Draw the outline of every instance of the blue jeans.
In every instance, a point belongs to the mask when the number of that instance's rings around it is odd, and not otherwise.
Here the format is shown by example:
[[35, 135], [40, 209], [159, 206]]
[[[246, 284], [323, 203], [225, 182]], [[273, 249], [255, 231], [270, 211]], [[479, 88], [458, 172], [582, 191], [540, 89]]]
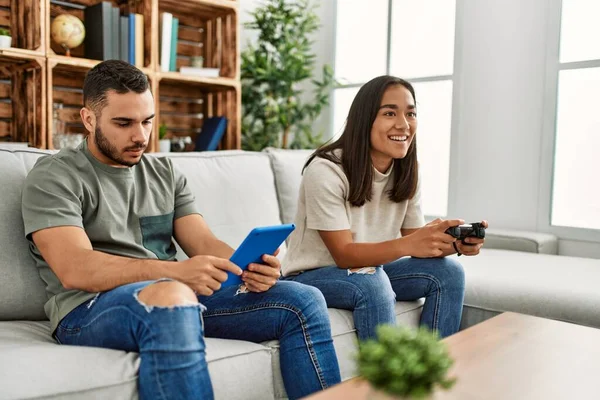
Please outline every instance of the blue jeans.
[[405, 257], [380, 267], [365, 268], [360, 271], [354, 272], [334, 266], [315, 269], [284, 278], [316, 287], [324, 294], [328, 307], [353, 311], [354, 321], [358, 336], [362, 340], [375, 337], [377, 324], [396, 324], [395, 305], [396, 301], [410, 301], [425, 297], [425, 301], [420, 320], [421, 324], [439, 332], [441, 337], [446, 337], [458, 331], [461, 319], [465, 284], [463, 268], [454, 258], [432, 258], [424, 259]]
[[213, 392], [207, 367], [204, 336], [244, 340], [259, 342], [276, 339], [280, 341], [280, 360], [283, 379], [288, 396], [292, 399], [302, 397], [340, 382], [340, 374], [332, 339], [325, 300], [319, 290], [293, 282], [279, 282], [266, 293], [237, 293], [237, 286], [223, 288], [210, 297], [199, 296], [200, 304], [169, 307], [146, 306], [138, 301], [137, 293], [155, 281], [148, 281], [125, 285], [103, 293], [70, 312], [60, 323], [54, 337], [63, 344], [109, 348], [140, 353], [139, 392], [141, 399], [213, 399]]

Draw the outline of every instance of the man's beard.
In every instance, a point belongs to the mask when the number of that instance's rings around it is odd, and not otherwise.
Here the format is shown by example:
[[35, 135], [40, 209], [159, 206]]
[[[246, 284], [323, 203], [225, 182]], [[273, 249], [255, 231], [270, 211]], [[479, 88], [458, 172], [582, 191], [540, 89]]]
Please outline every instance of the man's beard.
[[[138, 164], [139, 161], [135, 162], [131, 162], [126, 160], [122, 158], [117, 148], [109, 142], [107, 138], [103, 134], [99, 126], [97, 126], [95, 130], [94, 140], [96, 145], [101, 153], [108, 158], [116, 163], [124, 166], [131, 167]], [[124, 151], [133, 150], [143, 150], [146, 146], [142, 143], [137, 143], [136, 145], [128, 148], [124, 149]]]

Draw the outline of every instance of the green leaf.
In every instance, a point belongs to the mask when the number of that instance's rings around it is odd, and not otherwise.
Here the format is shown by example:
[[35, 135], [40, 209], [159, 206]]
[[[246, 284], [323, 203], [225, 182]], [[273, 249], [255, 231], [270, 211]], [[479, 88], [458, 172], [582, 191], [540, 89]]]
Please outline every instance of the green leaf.
[[396, 396], [403, 396], [417, 399], [428, 396], [436, 386], [448, 390], [455, 383], [455, 379], [446, 377], [453, 362], [449, 355], [445, 344], [441, 342], [438, 335], [429, 331], [424, 328], [412, 329], [389, 325], [382, 325], [377, 328], [377, 335], [376, 339], [359, 342], [359, 349], [356, 356], [359, 373], [376, 388]]

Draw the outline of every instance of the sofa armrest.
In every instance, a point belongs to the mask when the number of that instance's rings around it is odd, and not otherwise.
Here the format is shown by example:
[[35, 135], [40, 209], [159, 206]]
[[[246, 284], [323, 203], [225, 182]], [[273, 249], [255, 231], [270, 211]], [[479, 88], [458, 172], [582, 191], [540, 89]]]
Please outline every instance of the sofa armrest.
[[486, 232], [485, 248], [510, 250], [536, 253], [551, 254], [558, 255], [558, 239], [555, 235], [544, 233], [503, 229], [488, 229]]

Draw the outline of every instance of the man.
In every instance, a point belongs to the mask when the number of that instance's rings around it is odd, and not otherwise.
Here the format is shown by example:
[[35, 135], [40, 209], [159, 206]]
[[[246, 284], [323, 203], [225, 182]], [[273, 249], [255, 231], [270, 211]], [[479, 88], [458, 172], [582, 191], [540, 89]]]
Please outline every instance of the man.
[[[50, 297], [45, 306], [55, 339], [63, 344], [101, 347], [140, 352], [139, 391], [141, 398], [211, 399], [213, 395], [205, 357], [204, 336], [255, 341], [280, 340], [281, 368], [286, 390], [290, 398], [297, 398], [338, 383], [340, 376], [323, 297], [319, 291], [297, 283], [278, 281], [281, 265], [275, 256], [263, 256], [264, 264], [253, 264], [243, 274], [240, 268], [228, 261], [234, 250], [215, 237], [197, 211], [194, 198], [183, 177], [168, 159], [143, 156], [152, 130], [155, 104], [146, 77], [140, 70], [122, 61], [111, 60], [100, 63], [87, 74], [83, 87], [84, 106], [79, 114], [90, 135], [77, 149], [66, 149], [40, 160], [27, 177], [23, 191], [23, 214], [26, 235]], [[241, 275], [247, 289], [236, 295], [237, 287], [219, 288], [227, 276], [226, 271]], [[190, 258], [177, 263], [172, 236]]]

